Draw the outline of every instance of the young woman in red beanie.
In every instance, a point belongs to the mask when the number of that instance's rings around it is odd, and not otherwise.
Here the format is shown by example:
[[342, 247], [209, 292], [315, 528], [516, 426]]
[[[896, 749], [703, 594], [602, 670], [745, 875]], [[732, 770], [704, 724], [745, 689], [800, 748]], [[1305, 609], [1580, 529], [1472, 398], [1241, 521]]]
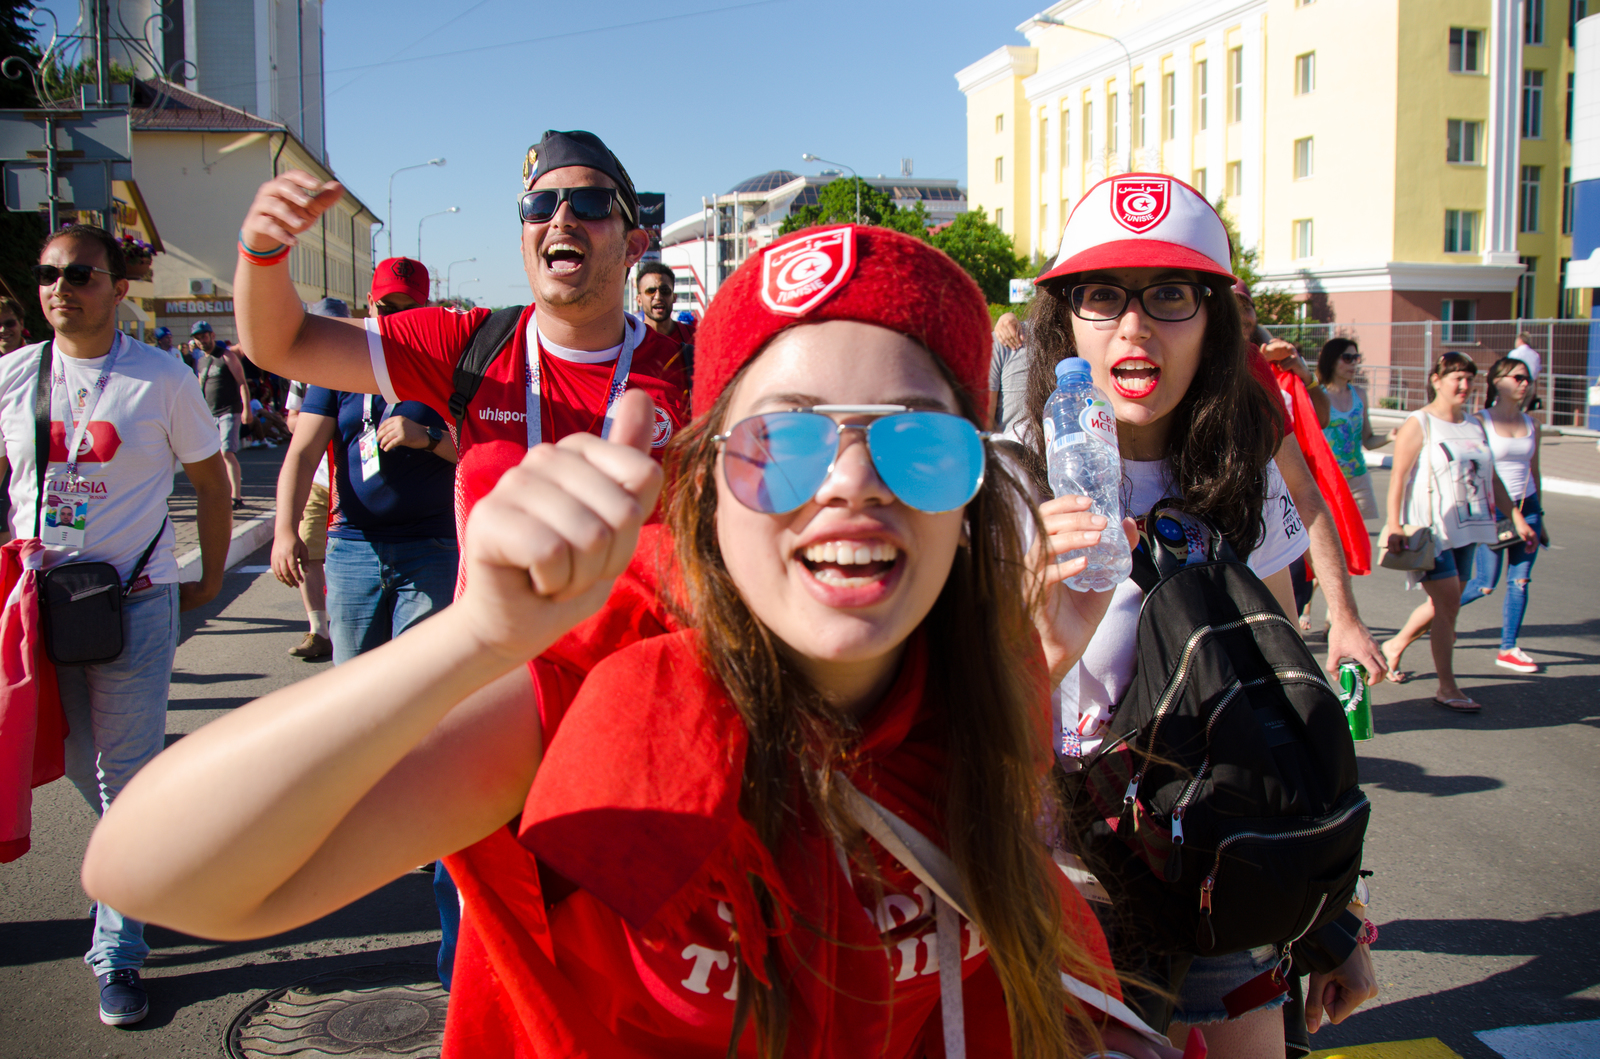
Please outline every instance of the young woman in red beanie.
[[[1081, 198], [1068, 220], [1054, 265], [1041, 276], [1029, 321], [1032, 341], [1027, 421], [1037, 424], [1055, 383], [1055, 365], [1067, 357], [1083, 357], [1114, 409], [1122, 461], [1124, 511], [1142, 524], [1157, 503], [1170, 497], [1217, 529], [1273, 592], [1285, 614], [1296, 614], [1287, 567], [1307, 547], [1307, 535], [1272, 458], [1282, 433], [1282, 406], [1250, 374], [1230, 272], [1230, 246], [1225, 227], [1205, 198], [1176, 178], [1141, 173], [1106, 179]], [[1119, 968], [1168, 982], [1176, 996], [1175, 1024], [1204, 1024], [1209, 1045], [1230, 1059], [1280, 1059], [1286, 1053], [1282, 995], [1232, 1019], [1223, 998], [1275, 965], [1279, 954], [1269, 947], [1215, 958]], [[1070, 772], [1101, 745], [1107, 724], [1134, 677], [1142, 590], [1130, 578], [1116, 588], [1107, 613], [1078, 665], [1061, 681], [1055, 751], [1063, 768]], [[1306, 999], [1306, 1027], [1313, 1033], [1326, 1012], [1336, 1023], [1377, 991], [1365, 945], [1359, 945], [1347, 966], [1331, 975], [1313, 975]], [[1047, 530], [1071, 532], [1076, 502], [1055, 500], [1040, 508]], [[1148, 948], [1137, 937], [1120, 939], [1118, 957], [1131, 964]], [[1042, 438], [1030, 437], [1041, 489], [1044, 460]]]
[[[212, 938], [264, 937], [322, 915], [443, 854], [465, 904], [445, 1043], [448, 1056], [942, 1056], [1014, 1053], [1041, 1059], [1105, 1050], [1146, 1059], [1178, 1055], [1122, 1006], [1095, 920], [1044, 851], [1037, 824], [1059, 810], [1044, 804], [1048, 686], [1076, 661], [1107, 603], [1059, 586], [1082, 564], [1049, 565], [1026, 552], [1026, 494], [989, 452], [979, 426], [987, 395], [988, 320], [978, 288], [948, 258], [904, 234], [851, 226], [800, 233], [753, 258], [725, 284], [698, 334], [694, 423], [674, 440], [664, 526], [640, 530], [661, 482], [648, 454], [650, 402], [623, 398], [610, 444], [582, 434], [534, 449], [472, 513], [465, 538], [466, 591], [450, 609], [380, 650], [236, 711], [176, 744], [125, 790], [92, 841], [83, 874], [88, 891], [133, 915]], [[1055, 513], [1054, 544], [1092, 543], [1104, 527], [1080, 502]], [[1052, 618], [1034, 629], [1025, 583], [1047, 568], [1037, 591]]]

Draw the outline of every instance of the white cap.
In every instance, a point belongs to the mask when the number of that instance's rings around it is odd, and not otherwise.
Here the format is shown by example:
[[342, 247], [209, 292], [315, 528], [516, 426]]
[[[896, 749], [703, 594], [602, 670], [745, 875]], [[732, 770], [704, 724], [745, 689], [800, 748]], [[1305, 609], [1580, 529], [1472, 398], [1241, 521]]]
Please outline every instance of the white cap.
[[1098, 269], [1157, 267], [1189, 269], [1231, 278], [1231, 244], [1225, 227], [1215, 210], [1198, 191], [1176, 178], [1156, 173], [1130, 173], [1107, 178], [1094, 185], [1075, 206], [1064, 228], [1060, 248], [1052, 264], [1035, 282]]

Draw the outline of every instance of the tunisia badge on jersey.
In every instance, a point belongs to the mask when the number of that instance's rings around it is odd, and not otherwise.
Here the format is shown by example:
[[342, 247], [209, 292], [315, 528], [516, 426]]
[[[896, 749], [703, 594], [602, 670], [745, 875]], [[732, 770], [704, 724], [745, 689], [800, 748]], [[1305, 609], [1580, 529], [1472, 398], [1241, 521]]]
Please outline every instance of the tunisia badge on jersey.
[[818, 231], [768, 248], [763, 257], [761, 291], [763, 301], [772, 312], [795, 317], [803, 316], [828, 298], [849, 279], [855, 264], [855, 231], [850, 225]]
[[673, 426], [670, 416], [661, 406], [657, 405], [654, 408], [654, 418], [651, 445], [652, 449], [659, 449], [665, 446], [673, 435]]
[[1163, 178], [1137, 177], [1118, 177], [1113, 179], [1111, 190], [1111, 214], [1119, 224], [1136, 234], [1144, 234], [1161, 223], [1167, 216], [1171, 208], [1172, 194], [1171, 182]]

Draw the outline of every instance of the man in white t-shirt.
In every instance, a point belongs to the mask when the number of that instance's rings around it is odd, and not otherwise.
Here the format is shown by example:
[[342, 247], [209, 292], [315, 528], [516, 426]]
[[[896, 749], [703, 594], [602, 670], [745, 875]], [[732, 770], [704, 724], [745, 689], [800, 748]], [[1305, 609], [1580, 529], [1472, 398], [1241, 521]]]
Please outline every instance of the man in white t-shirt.
[[[76, 224], [53, 235], [43, 248], [35, 271], [43, 313], [55, 332], [53, 343], [34, 344], [0, 361], [0, 472], [10, 467], [11, 532], [18, 537], [41, 537], [47, 546], [45, 568], [68, 562], [99, 561], [113, 565], [124, 584], [122, 654], [108, 664], [56, 669], [61, 701], [69, 728], [65, 749], [66, 772], [97, 814], [105, 809], [137, 771], [165, 746], [167, 704], [181, 612], [208, 603], [220, 590], [231, 533], [229, 488], [216, 429], [193, 373], [176, 358], [115, 331], [116, 308], [127, 292], [124, 257], [116, 240], [102, 229]], [[145, 1018], [149, 1003], [138, 973], [148, 953], [143, 925], [100, 903], [96, 908], [92, 947], [85, 957], [100, 981], [100, 1018], [108, 1025], [129, 1025]], [[167, 501], [179, 464], [195, 488], [203, 574], [199, 581], [180, 584]], [[50, 441], [41, 504], [36, 449], [36, 412], [41, 360], [49, 352]], [[153, 540], [155, 546], [141, 571], [137, 567]]]
[[1530, 376], [1530, 382], [1524, 402], [1524, 412], [1538, 407], [1537, 380], [1542, 367], [1542, 356], [1531, 346], [1532, 336], [1526, 332], [1518, 333], [1517, 344], [1506, 356], [1522, 361], [1528, 368]]

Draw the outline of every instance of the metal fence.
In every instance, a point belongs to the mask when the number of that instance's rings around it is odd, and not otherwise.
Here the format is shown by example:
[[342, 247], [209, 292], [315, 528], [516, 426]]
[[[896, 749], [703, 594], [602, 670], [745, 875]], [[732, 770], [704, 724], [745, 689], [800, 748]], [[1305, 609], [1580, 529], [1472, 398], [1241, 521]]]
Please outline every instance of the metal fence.
[[1587, 376], [1591, 321], [1567, 320], [1439, 321], [1272, 325], [1265, 330], [1298, 346], [1314, 368], [1321, 345], [1334, 336], [1355, 340], [1363, 353], [1363, 365], [1358, 378], [1375, 406], [1410, 412], [1427, 402], [1426, 377], [1437, 357], [1450, 350], [1465, 353], [1479, 366], [1479, 374], [1470, 406], [1477, 409], [1485, 403], [1487, 367], [1517, 344], [1517, 335], [1527, 332], [1544, 362], [1536, 385], [1541, 405], [1532, 414], [1546, 426], [1587, 426], [1589, 387], [1594, 380]]

